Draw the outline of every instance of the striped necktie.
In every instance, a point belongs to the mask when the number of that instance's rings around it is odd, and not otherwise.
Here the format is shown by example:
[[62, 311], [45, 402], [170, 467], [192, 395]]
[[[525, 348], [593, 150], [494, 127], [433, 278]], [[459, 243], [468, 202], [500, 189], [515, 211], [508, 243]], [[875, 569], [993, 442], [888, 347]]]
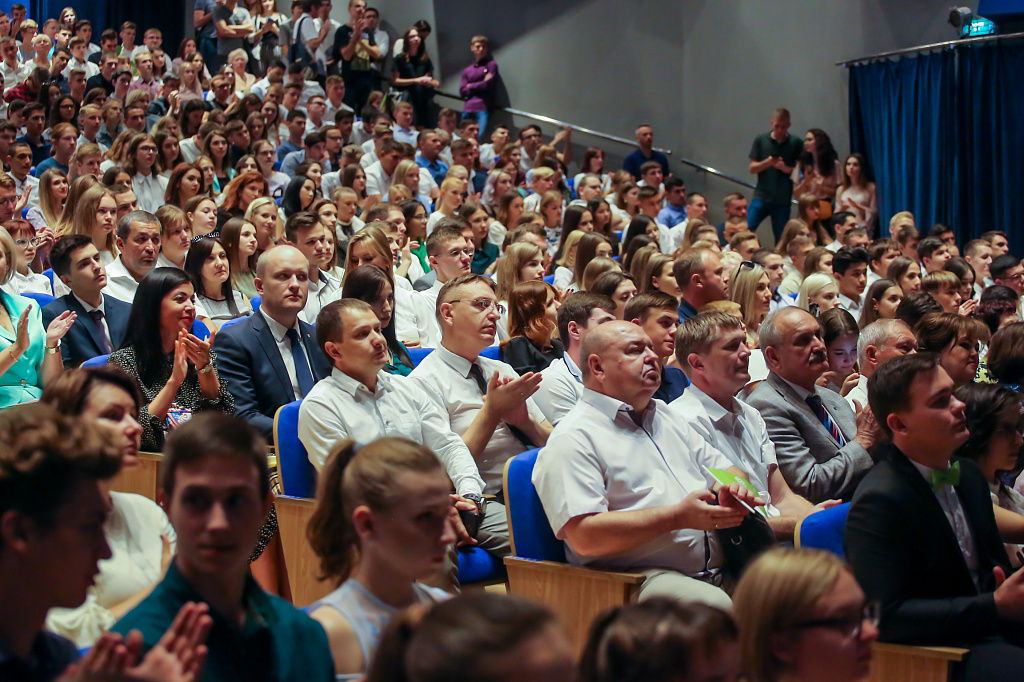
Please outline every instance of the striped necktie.
[[807, 403], [828, 431], [834, 440], [838, 443], [840, 447], [845, 447], [846, 441], [841, 431], [836, 423], [823, 404], [822, 398], [814, 393], [806, 398]]

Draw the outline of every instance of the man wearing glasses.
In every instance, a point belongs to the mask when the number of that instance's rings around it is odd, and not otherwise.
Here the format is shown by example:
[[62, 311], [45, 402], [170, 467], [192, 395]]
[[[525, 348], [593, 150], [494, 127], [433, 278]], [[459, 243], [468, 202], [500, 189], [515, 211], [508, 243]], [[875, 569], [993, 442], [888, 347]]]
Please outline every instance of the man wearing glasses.
[[424, 297], [432, 310], [436, 308], [437, 299], [443, 285], [456, 277], [470, 273], [473, 257], [475, 252], [473, 241], [465, 237], [465, 230], [471, 229], [464, 219], [456, 216], [441, 219], [426, 241], [426, 250], [431, 270], [436, 273], [437, 279], [429, 289], [418, 293]]
[[0, 172], [0, 224], [6, 223], [13, 218], [18, 201], [19, 195], [14, 179], [5, 173]]
[[958, 680], [1015, 680], [1024, 665], [1024, 637], [1020, 626], [1024, 618], [1024, 571], [1013, 571], [996, 523], [986, 477], [973, 461], [952, 455], [969, 437], [962, 403], [953, 393], [953, 382], [933, 354], [915, 354], [889, 359], [868, 380], [871, 408], [891, 442], [880, 446], [882, 456], [860, 484], [852, 500], [845, 529], [846, 556], [867, 597], [882, 602], [881, 640], [909, 644], [970, 647], [970, 651], [959, 672]]
[[[502, 307], [497, 301], [494, 280], [485, 276], [466, 274], [448, 280], [438, 293], [436, 311], [442, 332], [441, 344], [414, 369], [412, 376], [447, 416], [451, 429], [462, 437], [476, 463], [486, 494], [496, 494], [501, 490], [503, 470], [507, 460], [527, 450], [542, 446], [546, 443], [551, 427], [531, 397], [539, 387], [541, 374], [529, 372], [521, 377], [506, 363], [480, 356], [481, 351], [493, 344]], [[481, 534], [502, 537], [504, 541], [501, 547], [482, 545], [495, 554], [509, 553], [504, 505], [488, 504], [480, 529]]]

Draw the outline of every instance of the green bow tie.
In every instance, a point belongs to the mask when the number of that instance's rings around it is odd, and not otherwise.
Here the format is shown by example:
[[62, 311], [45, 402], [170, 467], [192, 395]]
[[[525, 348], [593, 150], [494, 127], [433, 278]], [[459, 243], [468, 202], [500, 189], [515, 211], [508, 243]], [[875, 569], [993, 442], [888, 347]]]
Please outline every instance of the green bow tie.
[[960, 466], [959, 462], [953, 462], [950, 466], [944, 469], [934, 470], [931, 472], [932, 486], [936, 492], [947, 486], [958, 486], [960, 479]]

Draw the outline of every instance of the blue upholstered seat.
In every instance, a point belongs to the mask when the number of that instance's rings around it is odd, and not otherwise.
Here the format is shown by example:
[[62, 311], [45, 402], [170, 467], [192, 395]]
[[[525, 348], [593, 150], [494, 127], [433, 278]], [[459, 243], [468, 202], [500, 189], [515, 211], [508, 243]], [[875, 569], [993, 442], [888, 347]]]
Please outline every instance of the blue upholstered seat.
[[826, 550], [840, 557], [845, 559], [844, 537], [845, 525], [850, 504], [846, 503], [813, 513], [802, 519], [796, 530], [795, 544], [799, 547], [805, 547]]

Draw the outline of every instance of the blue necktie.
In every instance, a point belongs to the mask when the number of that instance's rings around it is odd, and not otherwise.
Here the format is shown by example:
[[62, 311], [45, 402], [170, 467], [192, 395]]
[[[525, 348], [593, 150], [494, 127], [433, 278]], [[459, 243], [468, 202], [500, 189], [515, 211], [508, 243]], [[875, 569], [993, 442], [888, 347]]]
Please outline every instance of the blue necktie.
[[286, 336], [290, 339], [292, 357], [299, 386], [302, 397], [305, 397], [313, 387], [315, 383], [311, 370], [302, 347], [301, 341], [297, 330], [293, 328], [288, 330]]
[[840, 447], [845, 447], [846, 441], [840, 429], [826, 409], [820, 396], [812, 394], [806, 398], [806, 401]]

